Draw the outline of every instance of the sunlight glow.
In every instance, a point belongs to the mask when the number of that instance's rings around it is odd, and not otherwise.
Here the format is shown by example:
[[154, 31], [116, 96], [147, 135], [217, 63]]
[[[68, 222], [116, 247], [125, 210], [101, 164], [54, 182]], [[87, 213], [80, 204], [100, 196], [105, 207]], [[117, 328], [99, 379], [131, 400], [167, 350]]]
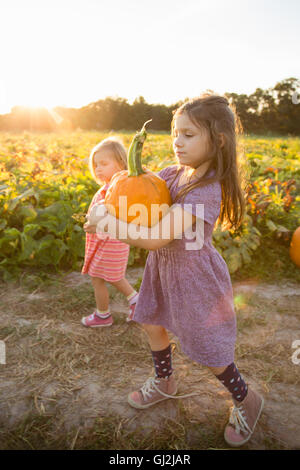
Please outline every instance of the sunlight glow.
[[247, 305], [247, 301], [246, 297], [242, 294], [238, 294], [234, 296], [234, 303], [235, 307], [237, 310], [241, 310], [245, 308]]
[[[252, 0], [251, 5], [237, 0], [202, 2], [190, 0], [186, 9], [180, 0], [153, 0], [151, 7], [137, 0], [126, 2], [119, 0], [104, 1], [94, 0], [56, 0], [41, 2], [37, 0], [10, 0], [1, 6], [0, 42], [6, 46], [1, 49], [0, 113], [9, 112], [12, 106], [81, 107], [109, 96], [119, 96], [131, 102], [140, 95], [150, 103], [173, 104], [187, 97], [195, 96], [208, 89], [221, 94], [225, 92], [252, 93], [257, 87], [266, 88], [289, 76], [298, 76], [297, 46], [299, 42], [298, 13], [300, 8], [297, 2], [293, 0], [293, 8], [283, 8], [280, 0], [264, 0], [263, 5], [257, 0]], [[255, 22], [255, 30], [250, 42], [248, 32]]]

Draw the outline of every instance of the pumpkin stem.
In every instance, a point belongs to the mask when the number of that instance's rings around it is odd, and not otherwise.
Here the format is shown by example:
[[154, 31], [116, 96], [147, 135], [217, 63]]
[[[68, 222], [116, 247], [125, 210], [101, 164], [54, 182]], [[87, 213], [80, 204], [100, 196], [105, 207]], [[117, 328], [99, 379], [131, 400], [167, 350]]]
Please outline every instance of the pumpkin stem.
[[145, 125], [152, 121], [151, 119], [146, 121], [143, 126], [141, 130], [135, 135], [130, 146], [128, 156], [128, 176], [137, 176], [146, 172], [142, 169], [141, 161], [141, 157], [143, 145], [146, 139], [147, 135], [146, 129]]

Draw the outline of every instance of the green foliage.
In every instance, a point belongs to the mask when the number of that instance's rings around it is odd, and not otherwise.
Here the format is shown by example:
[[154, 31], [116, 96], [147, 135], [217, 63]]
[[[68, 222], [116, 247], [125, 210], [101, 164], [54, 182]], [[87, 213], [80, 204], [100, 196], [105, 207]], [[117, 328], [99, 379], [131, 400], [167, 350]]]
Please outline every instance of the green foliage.
[[[9, 114], [0, 116], [0, 129], [7, 131], [19, 131], [23, 130], [36, 131], [56, 131], [80, 129], [89, 130], [93, 129], [98, 130], [138, 130], [146, 120], [153, 119], [149, 129], [165, 131], [169, 131], [174, 109], [178, 108], [183, 101], [167, 106], [163, 104], [148, 104], [143, 97], [139, 95], [131, 105], [125, 98], [115, 98], [109, 97], [86, 105], [79, 109], [58, 107], [51, 112], [43, 108], [31, 108], [19, 106], [14, 107]], [[258, 88], [251, 95], [231, 93], [225, 94], [231, 103], [235, 106], [245, 132], [265, 134], [270, 133], [299, 135], [300, 129], [300, 105], [296, 105], [300, 90], [300, 82], [295, 78], [287, 78], [277, 83], [272, 88], [265, 90]], [[13, 150], [12, 144], [9, 150]]]
[[228, 231], [222, 231], [219, 225], [213, 233], [213, 241], [216, 248], [226, 261], [229, 271], [233, 273], [246, 264], [250, 263], [254, 253], [260, 244], [260, 238], [261, 234], [257, 228], [253, 226], [252, 218], [247, 214], [244, 219], [244, 222], [240, 229], [236, 232], [227, 230]]
[[[235, 273], [246, 266], [250, 266], [253, 262], [257, 262], [257, 254], [269, 259], [266, 251], [270, 252], [271, 245], [273, 250], [273, 262], [278, 262], [278, 252], [286, 251], [289, 245], [293, 231], [300, 225], [300, 199], [298, 195], [300, 186], [300, 144], [299, 139], [257, 138], [249, 137], [244, 139], [244, 147], [248, 165], [251, 169], [247, 189], [247, 212], [240, 230], [233, 232], [221, 232], [219, 227], [215, 231], [213, 237], [215, 245], [226, 261], [231, 273]], [[294, 272], [292, 262], [284, 256], [286, 271]]]
[[[4, 279], [18, 274], [25, 268], [48, 270], [79, 270], [83, 262], [85, 242], [85, 234], [83, 230], [84, 216], [92, 198], [98, 187], [89, 174], [88, 165], [88, 155], [93, 146], [109, 134], [93, 132], [55, 134], [1, 134], [0, 141], [0, 274]], [[213, 243], [224, 258], [231, 273], [237, 273], [259, 262], [258, 256], [278, 263], [278, 254], [283, 250], [287, 251], [292, 233], [300, 224], [300, 199], [299, 195], [300, 177], [300, 140], [295, 138], [276, 138], [244, 137], [243, 144], [249, 169], [247, 192], [247, 211], [242, 225], [238, 231], [222, 231], [220, 227], [216, 228], [213, 235]], [[153, 172], [175, 163], [170, 135], [150, 134], [144, 146], [142, 161]], [[147, 255], [147, 250], [131, 247], [128, 265], [144, 265]], [[281, 260], [287, 271], [292, 269], [288, 256], [284, 255]], [[123, 142], [128, 148], [132, 138], [131, 134], [122, 133]]]
[[272, 88], [265, 90], [258, 88], [250, 95], [231, 93], [226, 93], [227, 98], [233, 103], [240, 118], [244, 131], [258, 134], [273, 133], [281, 135], [290, 134], [295, 135], [299, 135], [300, 129], [300, 106], [295, 103], [295, 95], [297, 103], [300, 89], [300, 81], [295, 78], [290, 78], [280, 81]]

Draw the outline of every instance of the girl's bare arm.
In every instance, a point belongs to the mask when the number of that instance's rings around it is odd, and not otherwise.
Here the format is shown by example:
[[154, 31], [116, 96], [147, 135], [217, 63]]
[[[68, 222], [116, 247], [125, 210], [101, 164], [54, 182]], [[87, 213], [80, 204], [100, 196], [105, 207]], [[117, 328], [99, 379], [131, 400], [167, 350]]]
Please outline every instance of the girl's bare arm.
[[191, 227], [196, 220], [195, 216], [183, 210], [181, 206], [174, 204], [160, 221], [153, 227], [138, 226], [132, 223], [127, 224], [126, 222], [122, 221], [107, 213], [102, 216], [95, 215], [95, 211], [89, 218], [89, 222], [84, 227], [86, 232], [94, 233], [98, 230], [106, 233], [113, 237], [130, 245], [143, 248], [150, 250], [155, 250], [166, 245], [176, 238], [180, 238], [185, 231]]

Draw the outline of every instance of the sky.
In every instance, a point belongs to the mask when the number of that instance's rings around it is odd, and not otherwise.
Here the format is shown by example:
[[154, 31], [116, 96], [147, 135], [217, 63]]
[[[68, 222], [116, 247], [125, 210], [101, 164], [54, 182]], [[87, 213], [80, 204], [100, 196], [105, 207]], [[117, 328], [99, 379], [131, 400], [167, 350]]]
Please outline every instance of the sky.
[[193, 97], [208, 89], [220, 94], [230, 92], [251, 94], [257, 88], [268, 89], [287, 77], [300, 78], [299, 46], [300, 42], [300, 30], [299, 26], [300, 4], [299, 0], [125, 0], [0, 0], [0, 114], [8, 113], [14, 105], [80, 107], [109, 96], [126, 98], [131, 104], [137, 96], [142, 96], [150, 103], [172, 104], [187, 97]]

